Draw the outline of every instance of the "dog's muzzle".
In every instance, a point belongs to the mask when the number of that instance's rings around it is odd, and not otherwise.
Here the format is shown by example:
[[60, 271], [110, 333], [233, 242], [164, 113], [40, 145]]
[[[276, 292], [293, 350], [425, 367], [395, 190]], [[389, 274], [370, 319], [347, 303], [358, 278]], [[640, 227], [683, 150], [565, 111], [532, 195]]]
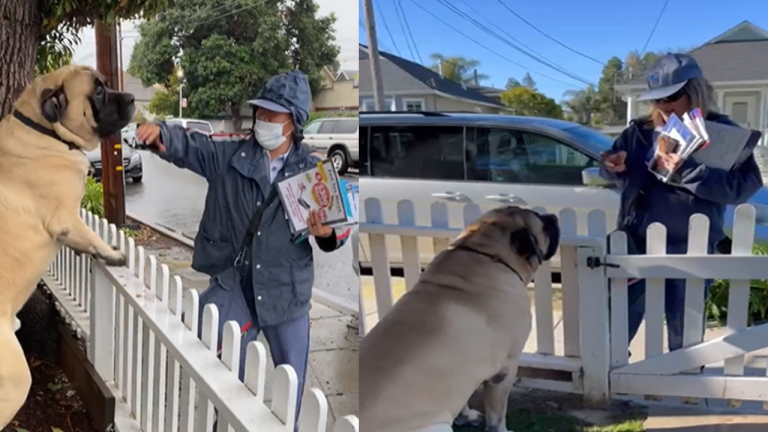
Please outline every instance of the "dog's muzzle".
[[104, 103], [92, 97], [90, 99], [93, 115], [97, 125], [96, 131], [102, 138], [114, 135], [130, 123], [135, 113], [135, 98], [132, 94], [108, 90]]

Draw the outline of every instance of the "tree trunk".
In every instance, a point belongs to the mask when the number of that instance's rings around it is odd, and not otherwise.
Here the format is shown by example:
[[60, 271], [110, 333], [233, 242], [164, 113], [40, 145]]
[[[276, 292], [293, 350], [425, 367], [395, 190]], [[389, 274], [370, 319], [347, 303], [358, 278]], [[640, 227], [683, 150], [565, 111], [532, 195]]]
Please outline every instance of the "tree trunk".
[[241, 110], [239, 104], [234, 103], [230, 105], [231, 115], [232, 115], [234, 132], [239, 133], [242, 128], [242, 123]]
[[0, 0], [0, 59], [3, 59], [0, 63], [0, 119], [11, 112], [13, 104], [19, 95], [34, 76], [34, 69], [37, 53], [37, 48], [40, 42], [40, 30], [41, 24], [39, 14], [38, 1], [24, 0]]

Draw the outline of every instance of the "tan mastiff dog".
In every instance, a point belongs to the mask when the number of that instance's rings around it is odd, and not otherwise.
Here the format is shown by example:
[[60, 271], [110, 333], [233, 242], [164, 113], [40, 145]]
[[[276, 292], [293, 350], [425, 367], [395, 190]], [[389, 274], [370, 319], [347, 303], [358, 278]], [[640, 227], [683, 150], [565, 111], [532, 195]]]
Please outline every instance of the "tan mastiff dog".
[[31, 295], [37, 283], [62, 245], [103, 260], [109, 265], [124, 265], [124, 255], [103, 242], [80, 218], [79, 211], [89, 165], [84, 152], [98, 148], [100, 140], [119, 131], [129, 123], [134, 113], [134, 98], [131, 94], [113, 92], [107, 89], [102, 78], [91, 68], [71, 65], [44, 76], [37, 77], [23, 92], [14, 105], [14, 112], [0, 121], [0, 354], [0, 429], [8, 425], [24, 402], [31, 384], [31, 377], [24, 355], [13, 330], [14, 317]]
[[405, 294], [362, 341], [360, 349], [360, 418], [366, 432], [450, 432], [453, 421], [461, 414], [470, 415], [466, 402], [477, 388], [483, 384], [486, 432], [505, 432], [508, 396], [515, 382], [519, 359], [531, 329], [531, 313], [527, 287], [542, 262], [551, 259], [559, 245], [559, 225], [557, 217], [517, 207], [505, 207], [489, 211], [474, 222], [444, 251], [435, 257], [412, 290]]

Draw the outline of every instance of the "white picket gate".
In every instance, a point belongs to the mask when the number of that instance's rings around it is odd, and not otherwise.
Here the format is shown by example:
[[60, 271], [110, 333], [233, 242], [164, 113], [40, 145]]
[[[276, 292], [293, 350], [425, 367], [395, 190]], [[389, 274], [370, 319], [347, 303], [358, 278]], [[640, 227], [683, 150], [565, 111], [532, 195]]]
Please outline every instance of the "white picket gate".
[[[205, 306], [202, 323], [198, 323], [199, 299], [196, 290], [184, 290], [179, 276], [171, 278], [168, 266], [161, 264], [115, 226], [83, 210], [81, 215], [88, 225], [108, 243], [120, 248], [128, 258], [127, 267], [109, 267], [84, 255], [78, 256], [68, 248], [61, 249], [43, 280], [57, 299], [59, 310], [87, 342], [87, 356], [118, 400], [115, 431], [169, 432], [212, 431], [216, 414], [218, 431], [259, 432], [293, 432], [298, 383], [295, 371], [287, 364], [276, 368], [269, 407], [265, 402], [267, 351], [261, 342], [251, 342], [247, 348], [245, 383], [238, 380], [239, 356], [241, 340], [239, 326], [234, 322], [225, 323], [220, 344], [218, 340], [218, 311], [214, 305]], [[299, 420], [299, 432], [325, 432], [329, 413], [328, 403], [321, 390], [312, 387], [305, 395]], [[336, 422], [333, 432], [359, 432], [357, 416], [345, 416]], [[216, 349], [221, 344], [221, 359], [217, 358]], [[198, 326], [202, 326], [202, 337], [197, 339]]]
[[[626, 256], [626, 236], [622, 233], [614, 233], [609, 237], [611, 254], [607, 254], [604, 275], [610, 280], [611, 322], [611, 368], [610, 379], [612, 392], [647, 395], [651, 400], [661, 397], [680, 397], [688, 404], [697, 404], [702, 398], [725, 399], [731, 407], [739, 406], [742, 401], [761, 401], [768, 410], [768, 369], [765, 362], [765, 352], [768, 348], [768, 323], [748, 327], [750, 292], [750, 280], [768, 280], [768, 255], [753, 255], [755, 224], [755, 209], [748, 204], [736, 208], [734, 219], [733, 245], [731, 255], [707, 255], [709, 220], [701, 214], [691, 217], [689, 242], [687, 255], [666, 255], [666, 228], [659, 224], [651, 225], [647, 235], [648, 252], [645, 256]], [[666, 279], [686, 279], [686, 285], [683, 348], [672, 352], [666, 351], [664, 321], [664, 284]], [[628, 278], [646, 279], [644, 356], [638, 355], [631, 364], [628, 357], [627, 315]], [[721, 335], [708, 340], [703, 339], [706, 312], [704, 282], [708, 279], [730, 279], [726, 327], [720, 331]], [[749, 355], [759, 351], [761, 355], [745, 360]]]
[[[577, 213], [570, 208], [559, 211], [562, 236], [560, 250], [561, 263], [562, 323], [557, 326], [550, 265], [544, 264], [535, 276], [533, 295], [534, 326], [520, 366], [572, 373], [569, 383], [550, 379], [521, 379], [521, 386], [581, 393], [589, 400], [600, 404], [613, 396], [642, 395], [651, 400], [666, 396], [684, 398], [685, 403], [697, 403], [693, 398], [730, 399], [730, 407], [742, 400], [768, 401], [768, 371], [763, 363], [745, 376], [744, 355], [768, 348], [768, 324], [747, 328], [750, 279], [768, 280], [768, 256], [751, 255], [756, 213], [752, 206], [742, 205], [735, 211], [733, 255], [707, 255], [708, 221], [702, 214], [691, 218], [689, 251], [687, 255], [666, 255], [666, 229], [657, 223], [648, 230], [648, 256], [626, 255], [626, 239], [623, 233], [605, 233], [612, 224], [600, 210], [589, 212], [586, 223], [577, 220]], [[398, 223], [385, 223], [380, 200], [368, 197], [364, 202], [359, 235], [367, 237], [372, 268], [376, 310], [361, 311], [366, 331], [386, 314], [397, 300], [390, 275], [390, 259], [394, 256], [402, 262], [406, 289], [413, 288], [421, 271], [418, 242], [430, 237], [436, 253], [445, 250], [462, 229], [482, 213], [476, 204], [463, 205], [464, 221], [450, 221], [446, 203], [436, 202], [431, 205], [431, 226], [415, 226], [414, 204], [406, 199], [397, 203]], [[685, 348], [671, 353], [664, 353], [664, 279], [686, 279]], [[704, 322], [704, 279], [731, 279], [727, 328], [715, 339], [702, 341], [701, 333]], [[627, 278], [643, 278], [647, 281], [644, 349], [633, 350], [631, 364], [628, 358], [629, 343], [627, 335]], [[387, 248], [397, 242], [402, 249], [394, 254]], [[691, 374], [702, 365], [709, 365], [703, 374]], [[577, 233], [577, 226], [588, 226], [588, 233]], [[722, 373], [716, 368], [719, 361], [726, 362]], [[612, 255], [606, 253], [607, 240], [611, 242]]]

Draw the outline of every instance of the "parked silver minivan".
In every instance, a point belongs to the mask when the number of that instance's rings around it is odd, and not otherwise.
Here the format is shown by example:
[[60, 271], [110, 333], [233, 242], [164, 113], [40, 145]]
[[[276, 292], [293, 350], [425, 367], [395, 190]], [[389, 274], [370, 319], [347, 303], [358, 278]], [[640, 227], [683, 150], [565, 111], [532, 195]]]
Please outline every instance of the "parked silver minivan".
[[351, 167], [357, 168], [359, 160], [359, 137], [358, 133], [359, 121], [357, 117], [339, 117], [337, 118], [320, 118], [307, 125], [304, 129], [305, 143], [311, 146], [331, 159], [337, 172], [341, 175], [345, 174]]

